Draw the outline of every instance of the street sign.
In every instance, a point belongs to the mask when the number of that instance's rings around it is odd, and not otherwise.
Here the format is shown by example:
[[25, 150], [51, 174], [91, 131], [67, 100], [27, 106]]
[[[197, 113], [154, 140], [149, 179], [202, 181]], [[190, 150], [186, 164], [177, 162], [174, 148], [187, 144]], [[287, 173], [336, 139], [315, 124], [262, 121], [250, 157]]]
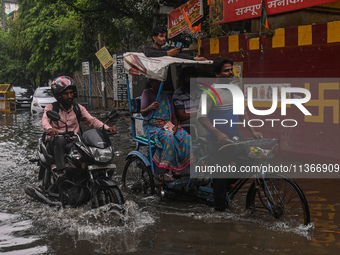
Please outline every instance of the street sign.
[[90, 71], [89, 66], [89, 62], [82, 62], [82, 74], [85, 75], [89, 75], [89, 69]]

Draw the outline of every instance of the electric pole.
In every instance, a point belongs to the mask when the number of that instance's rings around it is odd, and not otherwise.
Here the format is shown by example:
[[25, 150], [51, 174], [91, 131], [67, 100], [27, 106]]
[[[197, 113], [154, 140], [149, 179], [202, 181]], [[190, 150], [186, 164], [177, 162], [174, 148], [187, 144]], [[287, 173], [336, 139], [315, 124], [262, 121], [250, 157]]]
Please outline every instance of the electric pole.
[[[100, 65], [101, 79], [101, 88], [103, 95], [103, 108], [106, 108], [107, 106], [107, 99], [105, 83], [105, 73], [104, 68], [101, 63]], [[99, 34], [98, 33], [99, 50], [102, 48], [101, 35]]]
[[156, 27], [157, 23], [157, 18], [159, 6], [158, 0], [156, 0], [154, 1], [153, 12], [153, 28]]

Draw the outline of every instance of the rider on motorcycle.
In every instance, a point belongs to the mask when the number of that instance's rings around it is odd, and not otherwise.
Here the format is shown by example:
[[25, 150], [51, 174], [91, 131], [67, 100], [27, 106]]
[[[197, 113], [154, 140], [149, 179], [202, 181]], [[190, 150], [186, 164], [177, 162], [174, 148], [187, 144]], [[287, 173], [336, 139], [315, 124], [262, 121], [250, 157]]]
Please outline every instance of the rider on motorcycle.
[[61, 120], [68, 124], [68, 131], [73, 131], [76, 133], [80, 133], [80, 125], [79, 121], [82, 121], [91, 128], [101, 129], [103, 127], [113, 133], [117, 133], [117, 129], [103, 124], [103, 123], [94, 117], [81, 105], [73, 103], [73, 99], [77, 97], [77, 90], [76, 86], [71, 78], [67, 76], [61, 76], [54, 79], [51, 86], [53, 94], [57, 101], [55, 103], [47, 105], [45, 108], [41, 123], [43, 130], [47, 135], [45, 141], [47, 141], [53, 153], [55, 159], [57, 171], [59, 175], [59, 179], [63, 176], [65, 168], [65, 160], [64, 155], [67, 142], [63, 136], [58, 136], [58, 134], [66, 131], [66, 127], [61, 122], [55, 121], [51, 121], [47, 116], [46, 112], [57, 109]]

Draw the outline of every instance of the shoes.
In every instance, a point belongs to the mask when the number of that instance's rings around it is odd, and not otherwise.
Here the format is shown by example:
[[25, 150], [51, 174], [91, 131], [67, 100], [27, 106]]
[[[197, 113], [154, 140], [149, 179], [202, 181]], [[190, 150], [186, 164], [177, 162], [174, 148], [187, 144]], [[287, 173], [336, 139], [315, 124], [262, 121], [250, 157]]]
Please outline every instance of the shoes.
[[228, 204], [227, 203], [223, 201], [224, 202], [218, 201], [217, 202], [215, 201], [214, 205], [215, 211], [217, 211], [221, 212], [225, 211], [225, 210], [228, 206]]
[[164, 178], [165, 181], [170, 182], [174, 182], [175, 180], [173, 177], [173, 175], [165, 173], [163, 178]]

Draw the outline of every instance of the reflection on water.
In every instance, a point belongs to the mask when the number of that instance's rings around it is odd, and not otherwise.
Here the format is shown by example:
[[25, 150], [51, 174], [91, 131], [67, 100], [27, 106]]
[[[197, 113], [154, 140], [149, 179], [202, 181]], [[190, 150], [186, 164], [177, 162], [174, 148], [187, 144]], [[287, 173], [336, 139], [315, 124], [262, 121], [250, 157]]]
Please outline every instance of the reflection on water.
[[10, 214], [0, 212], [0, 253], [5, 254], [33, 254], [42, 253], [47, 251], [47, 247], [41, 244], [39, 238], [35, 237], [35, 234], [31, 232], [32, 224], [31, 220], [25, 220], [20, 217], [20, 215]]
[[75, 250], [81, 254], [91, 254], [87, 251], [90, 245], [92, 250], [96, 250], [99, 254], [104, 254], [112, 252], [119, 252], [136, 251], [138, 247], [142, 234], [142, 230], [147, 226], [154, 224], [155, 219], [148, 212], [144, 212], [132, 201], [127, 201], [124, 206], [125, 210], [124, 214], [119, 214], [119, 206], [112, 204], [96, 209], [91, 210], [90, 206], [85, 206], [77, 209], [71, 208], [57, 210], [54, 208], [50, 208], [44, 205], [30, 209], [26, 208], [25, 215], [29, 215], [34, 221], [37, 226], [37, 231], [43, 231], [46, 239], [50, 241], [52, 250], [57, 251], [64, 248], [64, 244], [60, 246], [59, 242], [65, 242], [70, 250]]
[[[28, 160], [36, 157], [37, 139], [41, 136], [40, 119], [30, 116], [29, 112], [20, 112], [16, 115], [0, 116], [0, 249], [0, 253], [9, 254], [203, 254], [299, 254], [313, 254], [336, 253], [339, 247], [340, 239], [336, 233], [339, 229], [340, 220], [337, 212], [340, 208], [336, 194], [337, 180], [331, 181], [326, 185], [333, 188], [325, 192], [320, 192], [314, 180], [300, 183], [310, 201], [315, 229], [311, 226], [293, 229], [268, 217], [252, 217], [245, 213], [242, 208], [233, 207], [222, 213], [217, 213], [205, 204], [200, 204], [184, 198], [180, 195], [179, 199], [168, 199], [161, 202], [158, 196], [137, 200], [126, 195], [125, 214], [120, 214], [114, 204], [93, 210], [89, 206], [62, 209], [52, 208], [31, 199], [24, 193], [23, 188], [26, 184], [39, 186], [37, 179], [38, 167]], [[123, 155], [114, 158], [118, 169], [114, 177], [119, 183], [126, 156], [135, 146], [130, 137], [130, 122], [128, 118], [122, 117], [108, 124], [117, 126], [120, 133], [112, 137], [116, 151], [121, 151]], [[333, 231], [332, 233], [319, 231], [320, 227], [325, 231]]]

